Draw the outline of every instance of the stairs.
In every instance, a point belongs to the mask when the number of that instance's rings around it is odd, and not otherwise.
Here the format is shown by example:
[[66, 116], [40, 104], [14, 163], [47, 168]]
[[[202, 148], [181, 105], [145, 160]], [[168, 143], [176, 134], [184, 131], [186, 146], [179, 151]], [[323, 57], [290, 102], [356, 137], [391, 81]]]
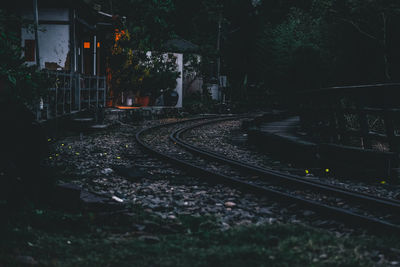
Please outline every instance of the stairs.
[[104, 124], [104, 111], [100, 110], [94, 111], [90, 110], [88, 111], [84, 111], [77, 113], [72, 117], [69, 119], [68, 124], [68, 129], [74, 132], [78, 132], [82, 134], [85, 133], [89, 133], [95, 131], [108, 129], [110, 125], [108, 124]]

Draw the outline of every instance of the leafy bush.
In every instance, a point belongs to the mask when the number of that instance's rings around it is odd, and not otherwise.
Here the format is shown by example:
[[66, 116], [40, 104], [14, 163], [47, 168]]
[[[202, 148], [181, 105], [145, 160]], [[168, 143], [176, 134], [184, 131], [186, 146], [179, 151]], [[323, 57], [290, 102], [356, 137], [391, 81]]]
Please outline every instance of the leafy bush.
[[[0, 23], [0, 69], [1, 91], [2, 99], [6, 101], [10, 101], [10, 99], [30, 105], [46, 94], [50, 85], [46, 75], [38, 71], [33, 67], [25, 66], [20, 45], [20, 40], [15, 32], [7, 31], [6, 29], [6, 25]], [[3, 15], [4, 11], [0, 11], [0, 15]]]
[[203, 95], [198, 92], [194, 93], [189, 96], [184, 97], [183, 102], [183, 106], [186, 112], [188, 112], [191, 114], [208, 113], [212, 112], [214, 102], [209, 94], [203, 94]]
[[122, 35], [114, 45], [112, 55], [110, 59], [110, 65], [112, 72], [112, 87], [115, 99], [117, 103], [122, 93], [127, 94], [134, 94], [138, 96], [150, 96], [150, 103], [153, 103], [163, 92], [174, 89], [176, 85], [176, 80], [180, 75], [177, 70], [176, 59], [172, 54], [167, 54], [159, 52], [148, 52], [139, 50], [135, 50], [131, 47], [130, 36], [128, 30], [124, 30]]

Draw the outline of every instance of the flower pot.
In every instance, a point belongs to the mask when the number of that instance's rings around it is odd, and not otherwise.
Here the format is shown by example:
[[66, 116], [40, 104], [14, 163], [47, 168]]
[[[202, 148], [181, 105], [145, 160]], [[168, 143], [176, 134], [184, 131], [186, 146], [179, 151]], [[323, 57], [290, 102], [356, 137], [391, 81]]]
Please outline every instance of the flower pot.
[[132, 106], [132, 98], [130, 97], [129, 96], [126, 100], [126, 105], [128, 106]]
[[143, 96], [141, 97], [137, 97], [136, 99], [137, 101], [135, 102], [141, 106], [147, 106], [149, 105], [150, 97], [148, 96]]

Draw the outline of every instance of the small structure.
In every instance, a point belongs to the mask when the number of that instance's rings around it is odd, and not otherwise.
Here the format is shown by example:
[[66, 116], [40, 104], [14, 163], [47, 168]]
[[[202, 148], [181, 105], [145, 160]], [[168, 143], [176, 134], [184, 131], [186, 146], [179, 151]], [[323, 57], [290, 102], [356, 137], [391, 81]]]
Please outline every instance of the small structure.
[[[40, 62], [39, 68], [46, 71], [51, 79], [55, 80], [54, 86], [50, 91], [49, 96], [37, 108], [42, 111], [38, 113], [38, 119], [44, 119], [83, 109], [104, 106], [106, 98], [106, 61], [107, 51], [102, 43], [109, 38], [113, 38], [115, 17], [95, 9], [83, 0], [62, 1], [37, 0], [38, 21], [37, 42], [35, 36], [35, 32], [31, 27], [34, 23], [34, 14], [36, 9], [32, 1], [18, 0], [23, 8], [20, 11], [24, 23], [21, 29], [21, 41], [27, 65], [34, 65]], [[39, 60], [35, 57], [39, 54]]]
[[182, 100], [183, 96], [188, 96], [197, 92], [201, 94], [203, 85], [203, 80], [198, 70], [196, 71], [191, 64], [190, 57], [200, 63], [202, 57], [198, 54], [199, 50], [199, 47], [189, 41], [182, 39], [173, 39], [166, 42], [164, 46], [164, 50], [169, 52], [173, 52], [177, 58], [177, 62], [181, 76], [178, 81], [176, 90], [179, 95], [179, 100], [177, 106], [182, 107]]

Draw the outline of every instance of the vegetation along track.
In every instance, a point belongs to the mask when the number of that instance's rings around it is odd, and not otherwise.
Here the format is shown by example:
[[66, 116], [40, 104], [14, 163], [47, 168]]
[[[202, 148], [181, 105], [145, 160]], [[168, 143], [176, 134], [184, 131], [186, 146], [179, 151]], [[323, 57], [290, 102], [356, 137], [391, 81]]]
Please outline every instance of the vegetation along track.
[[361, 226], [379, 232], [384, 231], [400, 233], [400, 202], [392, 200], [352, 191], [319, 182], [307, 181], [298, 176], [282, 173], [228, 158], [220, 154], [197, 147], [184, 141], [181, 136], [185, 132], [201, 126], [228, 120], [238, 119], [242, 117], [226, 116], [222, 118], [213, 117], [205, 118], [199, 118], [146, 128], [136, 134], [136, 140], [146, 151], [156, 155], [176, 164], [185, 169], [189, 172], [206, 179], [211, 182], [224, 183], [252, 193], [264, 195], [282, 202], [294, 203], [315, 211], [323, 215], [357, 226]]

